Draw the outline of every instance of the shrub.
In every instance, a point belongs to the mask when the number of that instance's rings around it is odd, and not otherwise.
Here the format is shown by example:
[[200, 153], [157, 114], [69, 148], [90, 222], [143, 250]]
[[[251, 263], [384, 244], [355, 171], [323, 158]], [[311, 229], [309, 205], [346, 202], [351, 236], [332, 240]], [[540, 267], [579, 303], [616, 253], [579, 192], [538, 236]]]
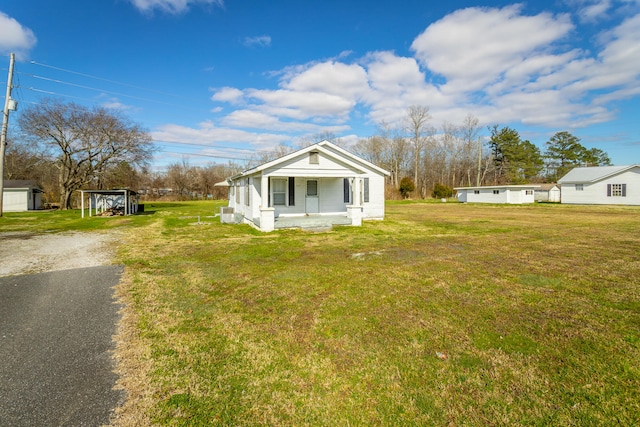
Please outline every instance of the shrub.
[[442, 184], [438, 183], [434, 186], [432, 194], [433, 199], [434, 198], [445, 198], [452, 197], [453, 195], [453, 190], [452, 188]]
[[415, 189], [415, 185], [412, 179], [408, 177], [405, 177], [400, 180], [399, 190], [403, 198], [405, 199], [408, 197], [409, 193], [413, 192]]

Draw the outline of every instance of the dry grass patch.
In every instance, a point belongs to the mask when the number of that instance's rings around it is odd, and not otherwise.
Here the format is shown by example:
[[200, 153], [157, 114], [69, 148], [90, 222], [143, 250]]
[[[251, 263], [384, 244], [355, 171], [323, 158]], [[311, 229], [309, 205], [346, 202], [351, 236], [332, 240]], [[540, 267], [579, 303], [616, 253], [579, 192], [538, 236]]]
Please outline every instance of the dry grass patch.
[[132, 331], [126, 338], [137, 350], [122, 357], [138, 359], [141, 392], [129, 394], [143, 403], [122, 410], [143, 411], [147, 421], [162, 425], [561, 425], [633, 424], [639, 421], [640, 301], [639, 284], [640, 217], [638, 208], [554, 206], [492, 206], [422, 203], [391, 203], [386, 221], [365, 223], [361, 228], [342, 227], [323, 234], [288, 230], [263, 235], [247, 227], [220, 224], [188, 225], [191, 220], [165, 215], [132, 236], [120, 255], [128, 266], [121, 292], [133, 314], [125, 319]]

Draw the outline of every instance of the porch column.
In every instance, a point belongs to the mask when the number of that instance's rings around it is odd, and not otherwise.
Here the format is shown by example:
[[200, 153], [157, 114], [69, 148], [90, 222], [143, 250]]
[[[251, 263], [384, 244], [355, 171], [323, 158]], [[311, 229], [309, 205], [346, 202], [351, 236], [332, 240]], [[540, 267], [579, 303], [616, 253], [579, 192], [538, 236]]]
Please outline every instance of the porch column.
[[260, 195], [261, 199], [260, 204], [261, 208], [268, 208], [269, 206], [269, 187], [268, 182], [269, 178], [263, 174], [262, 176], [261, 174], [261, 182]]
[[260, 230], [266, 232], [272, 232], [275, 228], [275, 208], [265, 207], [260, 207]]
[[347, 212], [348, 216], [351, 220], [353, 226], [362, 226], [362, 213], [361, 190], [361, 179], [356, 177], [353, 181], [353, 197], [352, 204], [347, 206]]

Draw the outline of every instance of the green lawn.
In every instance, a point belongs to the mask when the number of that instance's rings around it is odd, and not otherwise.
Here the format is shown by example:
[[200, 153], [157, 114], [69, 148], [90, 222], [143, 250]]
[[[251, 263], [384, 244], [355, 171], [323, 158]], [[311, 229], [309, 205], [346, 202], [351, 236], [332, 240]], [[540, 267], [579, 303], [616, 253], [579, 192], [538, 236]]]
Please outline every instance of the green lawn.
[[[127, 304], [118, 339], [119, 369], [130, 397], [120, 413], [119, 425], [153, 424], [195, 426], [416, 426], [555, 425], [571, 426], [640, 425], [640, 207], [599, 207], [544, 204], [521, 206], [412, 202], [388, 202], [386, 220], [319, 233], [290, 230], [263, 234], [245, 225], [228, 225], [210, 217], [220, 202], [146, 205], [147, 215], [123, 219], [88, 219], [86, 228], [111, 229], [108, 220], [125, 221], [117, 226], [127, 238], [118, 255], [127, 269], [118, 293]], [[0, 231], [6, 230], [7, 219], [0, 219]]]

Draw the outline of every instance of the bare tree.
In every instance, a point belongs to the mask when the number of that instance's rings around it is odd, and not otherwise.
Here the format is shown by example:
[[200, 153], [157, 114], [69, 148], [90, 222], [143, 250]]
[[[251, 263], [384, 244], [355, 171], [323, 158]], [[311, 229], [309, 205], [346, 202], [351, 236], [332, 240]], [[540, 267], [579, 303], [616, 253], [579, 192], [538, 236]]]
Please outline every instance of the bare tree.
[[55, 165], [58, 170], [58, 183], [60, 187], [60, 204], [63, 209], [70, 209], [73, 192], [91, 183], [112, 166], [126, 160], [132, 165], [144, 165], [150, 158], [152, 151], [151, 137], [142, 128], [117, 112], [98, 107], [92, 109], [73, 103], [66, 104], [56, 100], [49, 99], [24, 111], [17, 121], [23, 133], [35, 139], [55, 160]]
[[324, 131], [319, 133], [318, 133], [301, 137], [297, 140], [296, 145], [299, 148], [305, 148], [316, 143], [321, 141], [326, 140], [342, 148], [347, 149], [347, 145], [345, 141], [337, 136], [334, 132], [328, 131]]
[[420, 190], [422, 196], [424, 196], [424, 183], [420, 179], [420, 169], [422, 152], [426, 146], [427, 140], [427, 135], [429, 131], [428, 124], [431, 118], [429, 111], [429, 107], [425, 106], [414, 105], [409, 107], [406, 118], [405, 127], [409, 140], [413, 146], [414, 166], [414, 183]]
[[466, 173], [467, 177], [467, 186], [471, 186], [473, 171], [473, 169], [476, 169], [476, 185], [479, 186], [480, 182], [482, 155], [482, 143], [478, 136], [480, 130], [478, 118], [469, 113], [465, 118], [461, 127], [460, 128], [460, 136], [464, 144]]

